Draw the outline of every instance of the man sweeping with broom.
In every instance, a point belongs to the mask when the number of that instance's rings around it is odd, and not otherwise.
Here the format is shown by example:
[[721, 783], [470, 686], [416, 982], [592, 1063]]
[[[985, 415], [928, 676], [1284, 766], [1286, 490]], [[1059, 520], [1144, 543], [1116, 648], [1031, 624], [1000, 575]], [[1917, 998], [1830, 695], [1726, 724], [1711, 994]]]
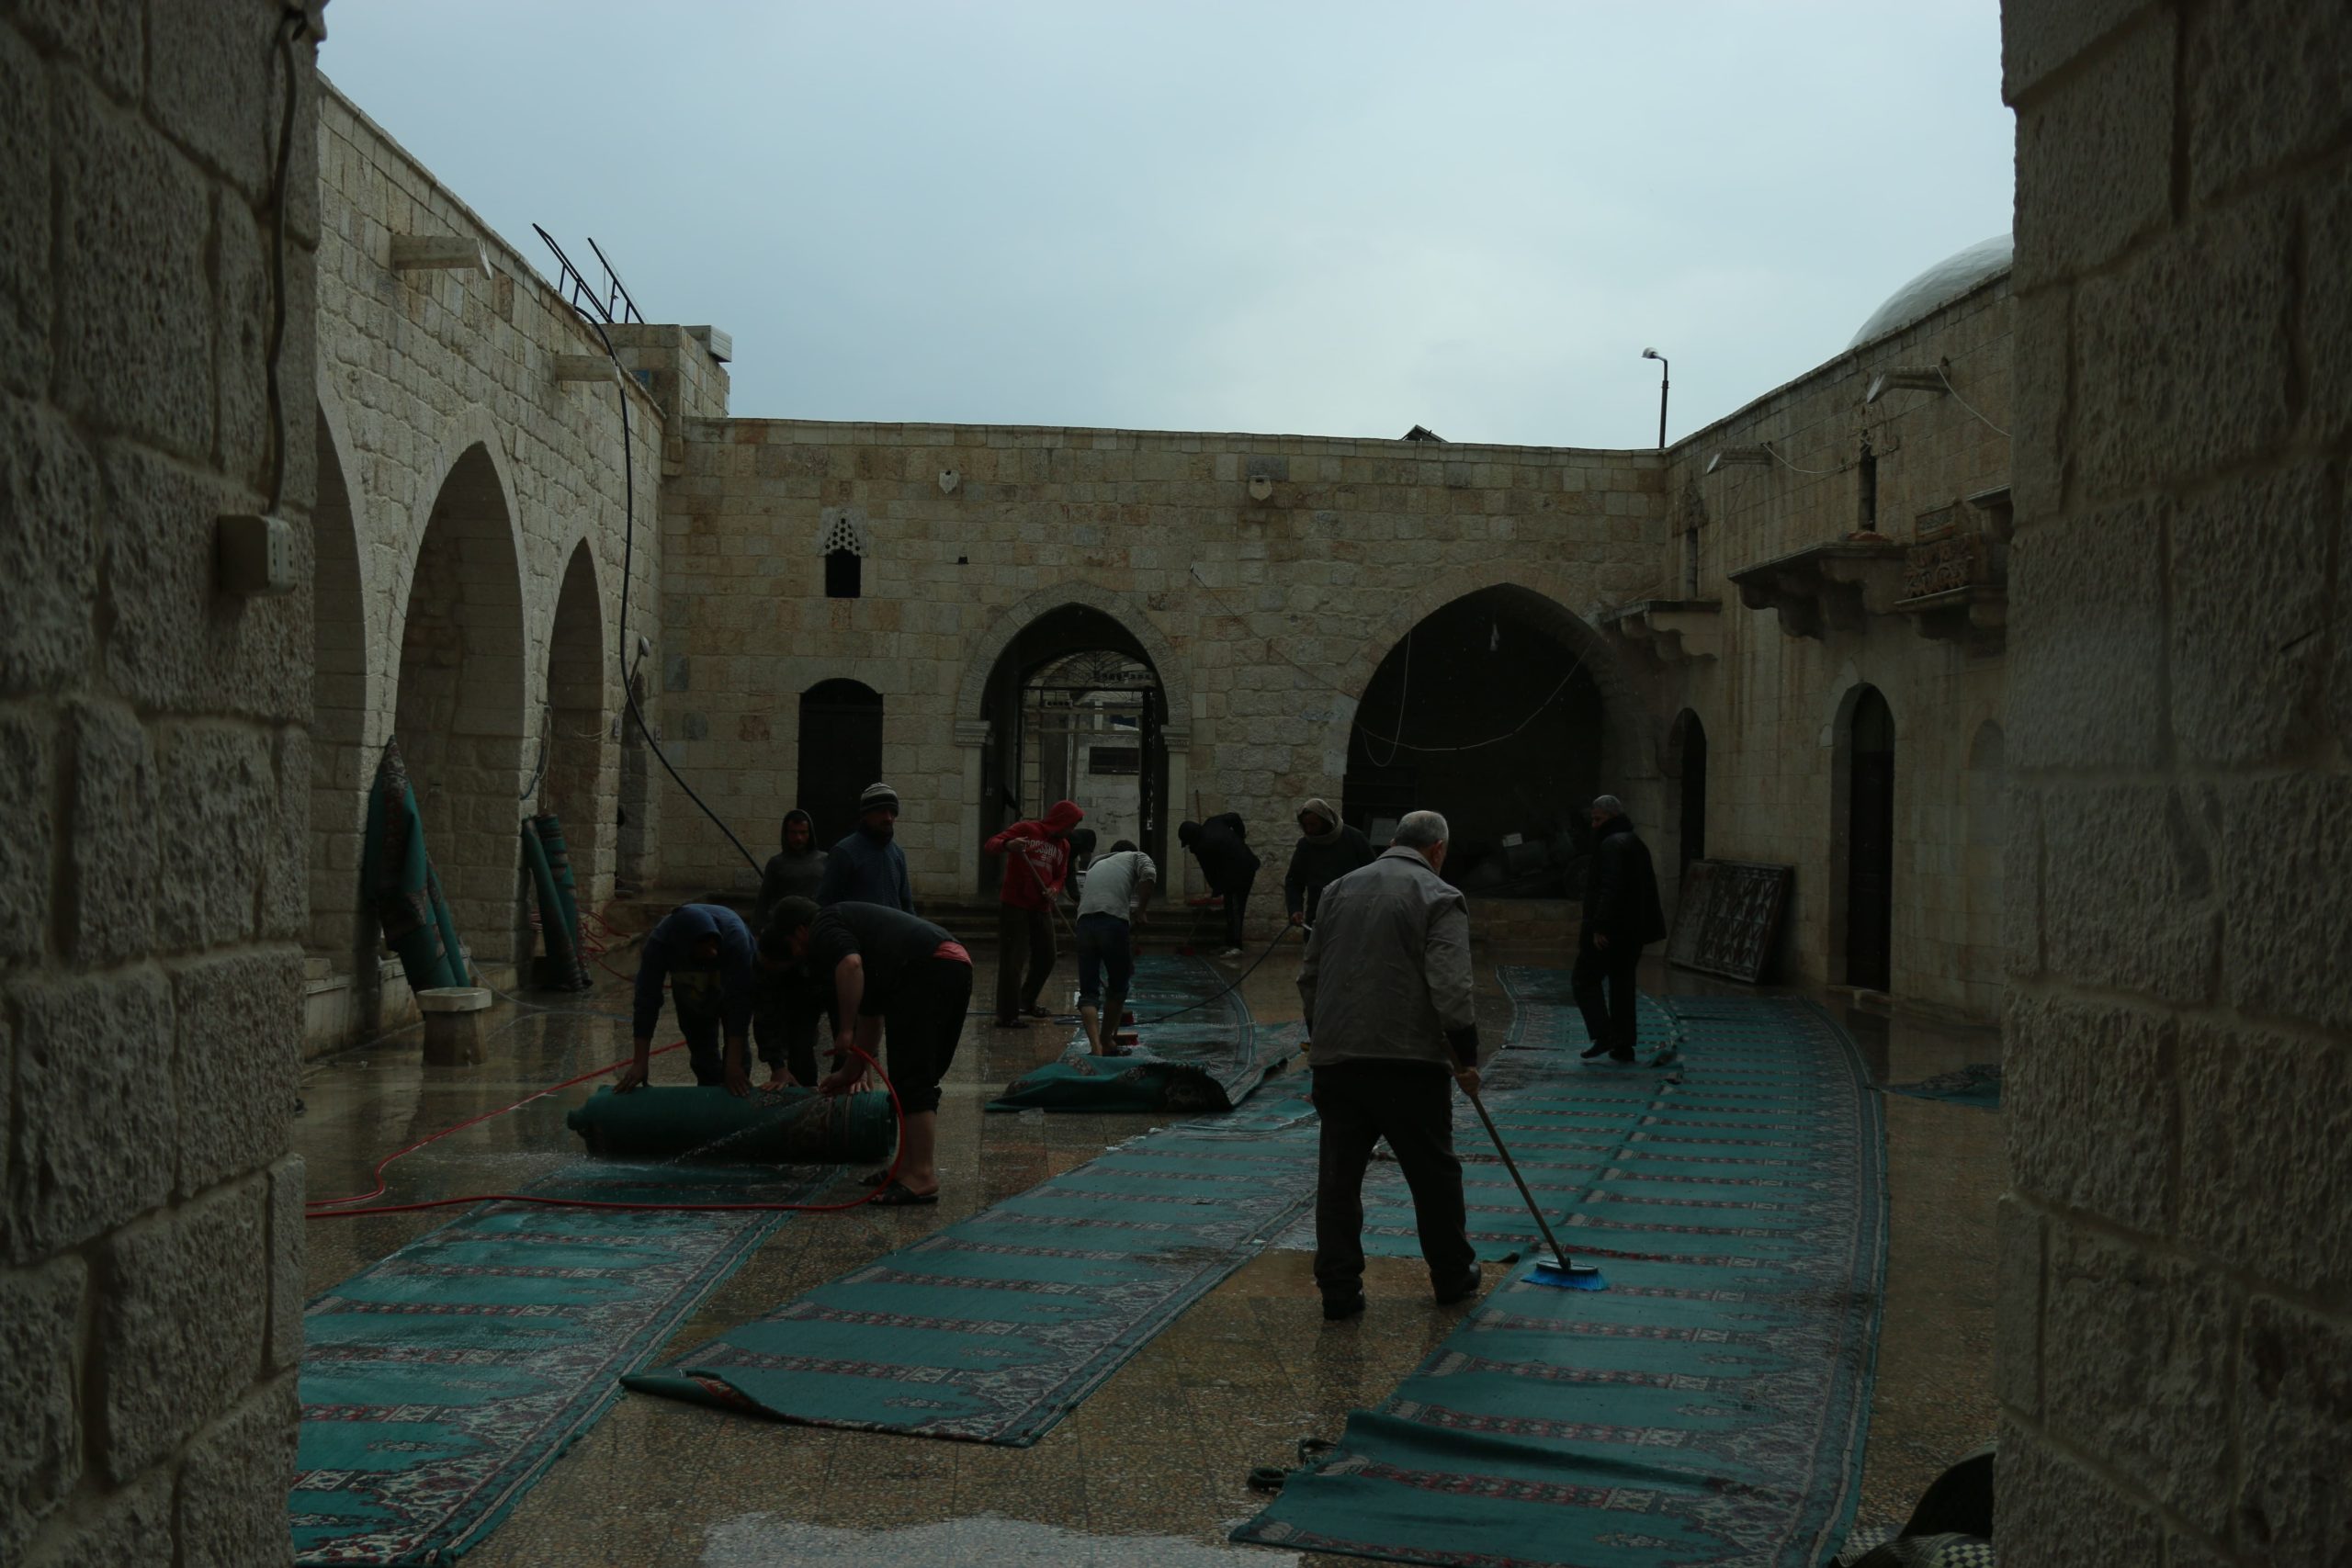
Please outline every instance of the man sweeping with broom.
[[1364, 1311], [1362, 1185], [1374, 1145], [1385, 1134], [1413, 1195], [1418, 1235], [1438, 1303], [1450, 1305], [1476, 1294], [1482, 1274], [1467, 1235], [1462, 1166], [1453, 1144], [1451, 1084], [1475, 1096], [1480, 1083], [1468, 922], [1464, 897], [1439, 876], [1447, 851], [1448, 824], [1436, 811], [1414, 811], [1399, 821], [1391, 849], [1325, 886], [1298, 978], [1320, 1125], [1315, 1269], [1326, 1321], [1350, 1319]]

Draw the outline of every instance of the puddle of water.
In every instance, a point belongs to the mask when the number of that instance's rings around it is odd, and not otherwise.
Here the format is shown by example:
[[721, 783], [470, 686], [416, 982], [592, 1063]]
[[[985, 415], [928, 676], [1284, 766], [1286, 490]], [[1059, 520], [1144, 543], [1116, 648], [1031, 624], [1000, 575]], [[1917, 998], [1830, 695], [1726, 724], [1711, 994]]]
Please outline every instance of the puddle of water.
[[798, 1568], [905, 1568], [910, 1564], [987, 1564], [989, 1568], [1227, 1568], [1244, 1562], [1265, 1568], [1295, 1568], [1299, 1556], [1253, 1546], [1216, 1545], [1166, 1536], [1096, 1536], [1046, 1524], [982, 1516], [884, 1531], [814, 1526], [770, 1514], [752, 1514], [708, 1527], [700, 1561], [703, 1568], [763, 1568], [787, 1562]]

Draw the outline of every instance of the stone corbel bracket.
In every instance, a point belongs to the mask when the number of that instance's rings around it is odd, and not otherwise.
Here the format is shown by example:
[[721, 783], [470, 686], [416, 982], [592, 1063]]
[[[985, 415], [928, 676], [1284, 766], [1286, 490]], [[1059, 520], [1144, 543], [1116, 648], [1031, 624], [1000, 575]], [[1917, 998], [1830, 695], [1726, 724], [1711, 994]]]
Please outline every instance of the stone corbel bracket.
[[1601, 626], [1625, 642], [1644, 649], [1663, 664], [1721, 657], [1721, 600], [1649, 600], [1633, 602], [1600, 615]]
[[1747, 608], [1776, 610], [1783, 634], [1821, 639], [1829, 632], [1860, 631], [1870, 615], [1892, 614], [1902, 596], [1905, 566], [1905, 547], [1890, 540], [1840, 540], [1815, 546], [1730, 574]]

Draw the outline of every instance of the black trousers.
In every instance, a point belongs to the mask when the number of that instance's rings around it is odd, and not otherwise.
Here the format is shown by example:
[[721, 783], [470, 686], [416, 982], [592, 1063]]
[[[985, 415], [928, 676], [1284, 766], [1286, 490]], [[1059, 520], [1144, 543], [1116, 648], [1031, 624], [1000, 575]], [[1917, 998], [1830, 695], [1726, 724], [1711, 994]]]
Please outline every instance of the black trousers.
[[722, 1016], [715, 1011], [707, 1013], [682, 1004], [677, 1010], [679, 1026], [688, 1046], [689, 1061], [697, 1084], [706, 1088], [725, 1084], [725, 1046], [722, 1032]]
[[1228, 947], [1242, 946], [1246, 906], [1254, 884], [1256, 872], [1254, 868], [1240, 876], [1223, 891], [1226, 940]]
[[1057, 957], [1052, 911], [1023, 909], [1009, 904], [1000, 904], [998, 973], [995, 1009], [999, 1021], [1016, 1019], [1022, 1008], [1037, 1006], [1045, 986], [1056, 964]]
[[1641, 955], [1640, 947], [1599, 949], [1583, 941], [1572, 976], [1572, 988], [1589, 1034], [1596, 1043], [1606, 1043], [1612, 1055], [1631, 1055], [1637, 1040], [1638, 994], [1635, 980]]
[[1313, 1100], [1319, 1118], [1315, 1277], [1325, 1297], [1343, 1299], [1361, 1292], [1363, 1269], [1362, 1185], [1374, 1144], [1385, 1136], [1412, 1193], [1419, 1246], [1434, 1287], [1443, 1289], [1460, 1281], [1476, 1259], [1467, 1234], [1462, 1166], [1453, 1145], [1452, 1074], [1439, 1063], [1358, 1061], [1314, 1068]]
[[884, 1014], [886, 1064], [904, 1112], [910, 1115], [936, 1111], [942, 1099], [938, 1086], [956, 1053], [973, 987], [972, 964], [954, 958], [934, 956], [922, 961], [908, 973]]
[[763, 981], [753, 1013], [753, 1035], [760, 1061], [771, 1067], [786, 1066], [798, 1084], [813, 1087], [818, 1076], [816, 1043], [822, 1007], [808, 1005], [793, 987], [784, 984]]

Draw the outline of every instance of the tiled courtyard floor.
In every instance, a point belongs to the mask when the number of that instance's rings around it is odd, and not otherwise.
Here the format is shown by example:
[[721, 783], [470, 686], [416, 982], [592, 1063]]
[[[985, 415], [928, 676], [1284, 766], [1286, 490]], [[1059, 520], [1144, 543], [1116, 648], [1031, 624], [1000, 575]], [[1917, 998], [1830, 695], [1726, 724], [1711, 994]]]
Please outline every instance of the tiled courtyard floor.
[[[469, 1568], [548, 1564], [1152, 1564], [1340, 1562], [1225, 1543], [1225, 1531], [1257, 1507], [1243, 1478], [1253, 1464], [1290, 1462], [1296, 1438], [1336, 1435], [1349, 1409], [1377, 1403], [1445, 1335], [1456, 1316], [1432, 1308], [1418, 1260], [1371, 1259], [1371, 1311], [1355, 1324], [1323, 1325], [1306, 1254], [1271, 1251], [1244, 1267], [1136, 1355], [1032, 1449], [1019, 1449], [772, 1424], [632, 1393], [575, 1446], [468, 1561]], [[1951, 1104], [1886, 1096], [1892, 1247], [1861, 1518], [1899, 1520], [1937, 1470], [1990, 1437], [1993, 1203], [2001, 1185], [2000, 1117]], [[867, 1260], [1077, 1165], [1155, 1123], [1152, 1117], [984, 1113], [981, 1104], [1013, 1076], [1058, 1052], [1068, 1034], [1057, 1025], [1003, 1033], [973, 1018], [946, 1087], [940, 1124], [944, 1200], [938, 1208], [797, 1216], [707, 1301], [673, 1345], [681, 1350]], [[470, 1068], [424, 1068], [413, 1031], [311, 1065], [296, 1135], [313, 1196], [364, 1190], [369, 1166], [390, 1149], [626, 1053], [626, 1024], [580, 1013], [522, 1011], [502, 1003], [489, 1062]], [[579, 1156], [561, 1115], [590, 1089], [584, 1085], [441, 1142], [393, 1167], [394, 1200], [510, 1189]], [[1997, 1032], [1880, 1014], [1830, 1000], [1879, 1081], [1907, 1082], [1998, 1056]], [[312, 1224], [308, 1274], [314, 1292], [337, 1282], [449, 1217], [442, 1212]], [[1259, 1021], [1295, 1020], [1295, 949], [1286, 944], [1250, 977], [1243, 994]], [[1551, 954], [1480, 954], [1482, 1022], [1498, 1042], [1510, 1010], [1492, 976], [1495, 961], [1556, 962]], [[589, 997], [558, 1005], [625, 1012], [626, 987], [611, 980]], [[1645, 989], [1740, 989], [1654, 967]], [[658, 1059], [656, 1082], [691, 1081], [681, 1053]]]

